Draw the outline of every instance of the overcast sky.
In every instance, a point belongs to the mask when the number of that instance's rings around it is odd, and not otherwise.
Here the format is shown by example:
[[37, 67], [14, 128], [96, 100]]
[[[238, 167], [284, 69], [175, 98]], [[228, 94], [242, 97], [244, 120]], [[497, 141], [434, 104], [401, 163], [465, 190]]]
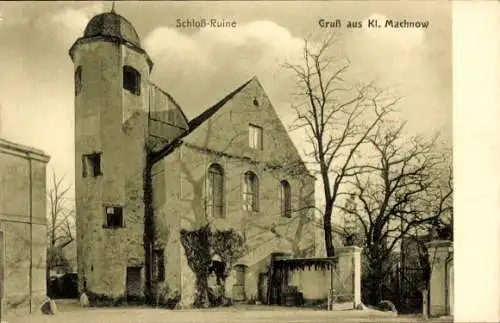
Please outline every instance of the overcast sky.
[[[258, 77], [283, 120], [287, 124], [293, 117], [293, 111], [289, 107], [292, 91], [290, 78], [279, 65], [285, 61], [300, 54], [302, 37], [329, 33], [333, 30], [319, 28], [318, 21], [321, 17], [347, 20], [365, 20], [370, 17], [385, 17], [400, 19], [428, 20], [430, 24], [428, 29], [384, 30], [342, 30], [342, 48], [352, 62], [354, 70], [368, 79], [377, 78], [383, 86], [395, 87], [404, 98], [399, 107], [402, 111], [400, 117], [408, 121], [409, 132], [430, 134], [441, 130], [444, 139], [451, 142], [452, 99], [451, 40], [451, 14], [449, 2], [409, 2], [405, 1], [307, 2], [223, 2], [116, 2], [116, 11], [127, 18], [135, 27], [146, 50], [155, 63], [152, 80], [175, 97], [190, 119], [254, 75]], [[81, 36], [87, 22], [93, 15], [110, 10], [111, 2], [0, 2], [0, 91], [1, 135], [7, 139], [42, 149], [52, 157], [49, 168], [72, 179], [74, 175], [74, 145], [73, 66], [67, 51], [77, 37]], [[175, 27], [176, 19], [204, 17], [237, 20], [238, 27], [234, 29], [179, 29]], [[293, 139], [300, 145], [300, 138]]]

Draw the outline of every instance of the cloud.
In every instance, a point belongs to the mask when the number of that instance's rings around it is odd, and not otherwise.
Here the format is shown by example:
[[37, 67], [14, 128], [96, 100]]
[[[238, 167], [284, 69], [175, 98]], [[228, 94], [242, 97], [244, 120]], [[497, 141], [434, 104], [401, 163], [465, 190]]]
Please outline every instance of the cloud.
[[220, 29], [210, 28], [205, 28], [191, 34], [185, 33], [181, 30], [167, 27], [159, 27], [148, 34], [143, 43], [145, 48], [156, 64], [154, 78], [159, 81], [160, 85], [173, 93], [184, 93], [186, 88], [196, 88], [199, 94], [181, 101], [188, 114], [192, 116], [200, 112], [204, 108], [254, 75], [258, 76], [266, 85], [266, 89], [271, 97], [279, 97], [283, 95], [284, 83], [289, 82], [289, 77], [283, 76], [281, 66], [284, 62], [297, 59], [301, 54], [303, 43], [302, 39], [295, 37], [285, 28], [271, 21], [254, 21], [234, 28]]
[[[74, 173], [73, 138], [73, 67], [67, 53], [69, 47], [82, 33], [90, 17], [105, 10], [102, 4], [79, 3], [68, 6], [56, 4], [49, 8], [35, 6], [22, 7], [18, 5], [7, 7], [3, 5], [1, 17], [7, 18], [0, 25], [0, 43], [4, 44], [0, 51], [0, 103], [2, 107], [3, 133], [14, 140], [46, 150], [52, 156], [51, 165], [66, 173]], [[287, 72], [281, 68], [281, 63], [288, 61], [294, 62], [302, 56], [303, 40], [283, 26], [269, 20], [258, 20], [242, 24], [233, 29], [203, 29], [196, 32], [162, 26], [153, 27], [154, 22], [145, 22], [142, 26], [143, 30], [150, 30], [143, 39], [143, 45], [155, 63], [152, 79], [175, 97], [190, 119], [205, 109], [254, 75], [259, 77], [278, 112], [287, 125], [293, 118], [293, 113], [289, 106], [293, 89], [293, 80]], [[408, 105], [415, 120], [415, 128], [422, 128], [421, 115], [432, 115], [432, 119], [426, 121], [431, 129], [447, 102], [442, 101], [442, 92], [448, 89], [439, 84], [443, 78], [435, 62], [442, 57], [441, 53], [435, 53], [432, 60], [427, 55], [426, 33], [419, 31], [403, 30], [401, 34], [385, 31], [358, 30], [345, 34], [346, 55], [352, 60], [353, 69], [364, 75], [379, 76], [388, 84], [403, 83]], [[444, 115], [439, 122], [445, 122], [448, 115]]]
[[[182, 29], [159, 27], [148, 34], [143, 43], [156, 65], [153, 77], [156, 82], [177, 98], [189, 118], [193, 117], [254, 75], [258, 76], [281, 116], [288, 119], [287, 114], [294, 114], [289, 106], [294, 88], [294, 81], [289, 72], [283, 69], [281, 64], [287, 61], [295, 62], [302, 57], [303, 39], [294, 35], [287, 29], [271, 21], [261, 20], [247, 23], [236, 28], [220, 29], [205, 28], [192, 33], [185, 33]], [[437, 116], [439, 110], [443, 117], [435, 118], [437, 123], [445, 123], [446, 117], [440, 106], [449, 103], [441, 100], [428, 101], [429, 97], [441, 98], [441, 91], [451, 91], [445, 86], [436, 84], [439, 76], [428, 57], [429, 51], [425, 30], [407, 29], [366, 29], [343, 33], [339, 43], [334, 46], [334, 52], [340, 51], [350, 59], [351, 63], [350, 77], [356, 81], [376, 80], [381, 87], [388, 88], [405, 97], [401, 106], [405, 118], [410, 119], [411, 129], [426, 131], [416, 117], [424, 110]], [[381, 23], [388, 17], [375, 13], [365, 19], [378, 19]], [[186, 95], [186, 89], [191, 89], [197, 95]]]
[[[45, 150], [51, 157], [49, 168], [55, 167], [58, 172], [72, 174], [74, 170], [73, 151], [73, 125], [73, 68], [68, 53], [69, 46], [80, 36], [90, 17], [101, 11], [102, 4], [86, 4], [69, 6], [56, 5], [49, 8], [33, 6], [26, 7], [26, 12], [21, 12], [20, 6], [13, 6], [1, 12], [6, 16], [4, 28], [0, 28], [0, 69], [4, 72], [0, 76], [0, 102], [2, 106], [1, 117], [2, 135], [11, 140]], [[22, 131], [17, 125], [24, 124]]]
[[189, 68], [190, 65], [200, 71], [210, 69], [210, 65], [202, 44], [194, 39], [181, 33], [174, 29], [164, 27], [160, 27], [152, 31], [143, 43], [146, 50], [153, 58], [154, 62], [160, 62], [166, 64], [172, 63], [172, 69], [176, 66], [181, 66]]
[[171, 59], [178, 63], [189, 63], [200, 64], [195, 68], [214, 70], [227, 67], [228, 60], [238, 65], [238, 62], [253, 63], [259, 64], [281, 62], [296, 56], [303, 46], [300, 38], [294, 38], [288, 30], [270, 21], [255, 21], [235, 28], [222, 29], [204, 28], [191, 35], [185, 34], [176, 29], [165, 27], [160, 27], [152, 31], [144, 40], [144, 46], [151, 56], [163, 59]]
[[58, 35], [62, 36], [64, 40], [74, 41], [74, 40], [82, 35], [82, 33], [91, 17], [99, 13], [103, 12], [104, 5], [101, 3], [96, 3], [94, 4], [77, 9], [70, 7], [54, 12], [49, 18], [50, 22], [55, 29]]

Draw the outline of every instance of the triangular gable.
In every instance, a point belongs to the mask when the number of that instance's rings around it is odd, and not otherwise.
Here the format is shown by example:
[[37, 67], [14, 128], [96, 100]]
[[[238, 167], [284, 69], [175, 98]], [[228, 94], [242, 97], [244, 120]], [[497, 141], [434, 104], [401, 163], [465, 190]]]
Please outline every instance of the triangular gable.
[[224, 97], [224, 98], [211, 107], [209, 108], [189, 122], [189, 132], [193, 131], [216, 113], [229, 101], [237, 94], [249, 84], [255, 77], [249, 80]]
[[[287, 149], [308, 173], [307, 169], [297, 149], [276, 110], [259, 80], [255, 76], [237, 88], [211, 107], [193, 119], [189, 123], [189, 132], [183, 136], [183, 141], [196, 144], [196, 142], [200, 143], [202, 135], [200, 133], [202, 126], [206, 125], [208, 127], [207, 123], [215, 117], [228, 112], [246, 114], [251, 112], [242, 110], [246, 106], [252, 106], [252, 96], [256, 95], [266, 102], [265, 109], [268, 114], [268, 119], [273, 119], [274, 125], [281, 134], [280, 138], [281, 142], [275, 151]], [[247, 127], [249, 126], [244, 116], [241, 120], [237, 120], [233, 122], [229, 120], [225, 120], [219, 130], [225, 132], [230, 132], [231, 127], [239, 121]], [[248, 138], [242, 140], [233, 142], [231, 149], [237, 151], [233, 151], [236, 155], [247, 156], [244, 152], [237, 150], [248, 145]], [[210, 150], [212, 147], [216, 152], [218, 149], [209, 143], [210, 148], [203, 145], [199, 148]], [[222, 130], [222, 126], [227, 127], [228, 131]], [[222, 148], [220, 152], [225, 151]], [[239, 129], [243, 131], [246, 129]]]

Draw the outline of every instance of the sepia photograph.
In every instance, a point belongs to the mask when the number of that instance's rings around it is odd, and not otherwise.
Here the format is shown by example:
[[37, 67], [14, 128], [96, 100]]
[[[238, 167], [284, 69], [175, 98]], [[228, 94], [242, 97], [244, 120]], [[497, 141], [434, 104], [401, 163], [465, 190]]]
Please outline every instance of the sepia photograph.
[[454, 223], [452, 17], [451, 2], [373, 1], [181, 1], [27, 2], [0, 2], [0, 322], [372, 322], [454, 322]]

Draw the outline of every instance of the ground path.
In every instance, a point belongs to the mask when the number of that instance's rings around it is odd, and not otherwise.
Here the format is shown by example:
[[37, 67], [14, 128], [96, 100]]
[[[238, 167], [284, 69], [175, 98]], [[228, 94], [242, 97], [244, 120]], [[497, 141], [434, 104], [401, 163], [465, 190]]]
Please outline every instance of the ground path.
[[[193, 309], [185, 310], [172, 310], [149, 308], [81, 308], [61, 306], [58, 314], [51, 316], [38, 315], [31, 317], [17, 317], [7, 318], [7, 323], [162, 323], [166, 322], [185, 323], [250, 323], [287, 322], [287, 323], [356, 322], [424, 322], [421, 317], [414, 315], [397, 316], [391, 313], [369, 310], [358, 311], [350, 310], [342, 310], [330, 311], [271, 306], [251, 306], [245, 305], [211, 309], [197, 310]], [[452, 322], [451, 318], [445, 319], [430, 320], [426, 322]]]

